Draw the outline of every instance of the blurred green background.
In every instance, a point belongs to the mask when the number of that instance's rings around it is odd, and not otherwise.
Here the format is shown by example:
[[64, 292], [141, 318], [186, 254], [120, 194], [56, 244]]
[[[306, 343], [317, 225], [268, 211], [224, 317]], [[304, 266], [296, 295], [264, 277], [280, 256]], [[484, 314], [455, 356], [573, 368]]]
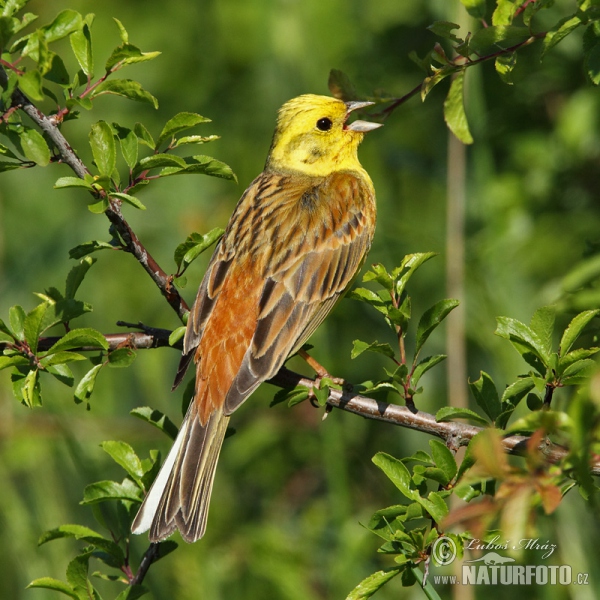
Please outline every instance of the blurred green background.
[[[378, 0], [273, 0], [123, 1], [37, 0], [27, 6], [46, 24], [64, 7], [97, 14], [92, 34], [99, 67], [120, 40], [112, 16], [121, 20], [135, 45], [164, 53], [154, 62], [130, 67], [122, 76], [137, 79], [160, 100], [159, 110], [111, 96], [96, 100], [94, 111], [64, 125], [63, 131], [88, 165], [92, 161], [87, 138], [90, 124], [102, 118], [129, 127], [141, 120], [155, 135], [177, 111], [194, 111], [213, 119], [200, 132], [223, 137], [203, 150], [232, 166], [240, 184], [205, 177], [171, 178], [155, 183], [141, 195], [148, 211], [125, 210], [129, 223], [165, 270], [174, 270], [173, 249], [191, 232], [224, 226], [239, 196], [264, 165], [278, 107], [289, 98], [306, 92], [326, 94], [329, 69], [343, 69], [364, 94], [379, 90], [401, 97], [424, 77], [407, 55], [413, 49], [422, 57], [437, 40], [425, 27], [435, 20], [468, 20], [457, 0]], [[153, 566], [146, 581], [155, 599], [342, 599], [367, 573], [391, 564], [375, 553], [379, 540], [362, 527], [374, 510], [401, 501], [390, 482], [370, 463], [376, 450], [402, 456], [427, 446], [427, 436], [334, 411], [325, 422], [311, 405], [267, 407], [275, 389], [265, 384], [233, 417], [237, 434], [226, 442], [219, 465], [206, 538], [186, 546]], [[520, 53], [513, 87], [500, 82], [490, 62], [467, 72], [467, 111], [476, 143], [467, 152], [466, 297], [463, 306], [467, 327], [468, 376], [475, 380], [484, 368], [502, 388], [525, 368], [509, 343], [493, 335], [497, 314], [528, 321], [536, 307], [560, 300], [562, 278], [584, 257], [596, 252], [599, 227], [600, 94], [584, 80], [580, 36], [572, 35], [541, 64], [536, 45]], [[46, 380], [43, 409], [28, 410], [13, 400], [7, 371], [0, 376], [0, 598], [40, 600], [57, 597], [54, 592], [24, 589], [32, 579], [46, 575], [64, 579], [64, 569], [75, 551], [75, 542], [62, 540], [37, 548], [39, 534], [64, 522], [96, 526], [89, 508], [78, 506], [84, 485], [102, 479], [122, 479], [123, 473], [97, 445], [104, 440], [126, 440], [143, 456], [149, 448], [169, 449], [167, 437], [128, 414], [136, 406], [151, 405], [180, 420], [181, 392], [169, 393], [178, 358], [176, 352], [167, 349], [141, 352], [132, 368], [102, 371], [88, 411], [74, 404], [69, 390]], [[448, 134], [442, 118], [445, 81], [422, 103], [416, 97], [393, 114], [382, 129], [368, 135], [359, 154], [378, 191], [379, 223], [369, 260], [393, 268], [407, 252], [439, 251], [440, 255], [415, 274], [409, 289], [416, 316], [445, 295], [446, 170]], [[62, 285], [71, 265], [67, 250], [82, 242], [108, 238], [106, 218], [88, 213], [85, 192], [52, 190], [53, 182], [70, 171], [61, 165], [2, 174], [0, 178], [0, 317], [16, 302], [28, 310], [36, 304], [32, 292]], [[178, 325], [175, 315], [131, 256], [103, 251], [78, 293], [95, 307], [79, 324], [114, 333], [119, 319], [172, 329]], [[571, 564], [574, 571], [591, 573], [588, 588], [511, 588], [512, 598], [594, 598], [600, 577], [595, 541], [600, 533], [597, 518], [575, 496], [567, 498], [553, 518], [539, 517], [539, 536], [559, 545], [551, 564]], [[378, 314], [361, 303], [345, 299], [313, 338], [314, 355], [334, 374], [355, 382], [382, 376], [383, 361], [373, 355], [349, 360], [352, 339], [394, 341]], [[417, 405], [430, 413], [448, 402], [443, 366], [427, 374]], [[392, 581], [376, 598], [420, 598], [423, 592]], [[192, 265], [184, 295], [191, 304], [207, 257]], [[431, 339], [427, 354], [445, 351], [442, 331]], [[476, 597], [501, 598], [504, 591], [485, 586]], [[134, 539], [134, 563], [147, 546], [146, 539]], [[558, 1], [553, 16], [569, 10], [573, 2]], [[296, 358], [290, 366], [310, 372]], [[568, 399], [557, 394], [558, 407]]]

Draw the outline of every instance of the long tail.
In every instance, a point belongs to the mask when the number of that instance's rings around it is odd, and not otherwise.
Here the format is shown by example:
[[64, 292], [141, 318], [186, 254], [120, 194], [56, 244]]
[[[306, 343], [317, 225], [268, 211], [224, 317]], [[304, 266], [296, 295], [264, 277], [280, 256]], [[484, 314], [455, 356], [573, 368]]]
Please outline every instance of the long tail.
[[150, 529], [149, 538], [151, 542], [157, 542], [169, 537], [177, 528], [185, 541], [191, 543], [204, 536], [216, 465], [229, 420], [220, 410], [213, 412], [205, 426], [201, 425], [194, 402], [192, 401], [173, 446], [143, 503], [132, 525], [132, 532], [137, 535]]

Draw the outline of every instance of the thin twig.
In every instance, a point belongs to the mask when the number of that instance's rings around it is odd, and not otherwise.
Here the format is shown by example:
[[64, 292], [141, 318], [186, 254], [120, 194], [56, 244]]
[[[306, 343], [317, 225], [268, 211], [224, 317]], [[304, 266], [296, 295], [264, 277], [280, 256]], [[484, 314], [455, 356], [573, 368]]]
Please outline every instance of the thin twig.
[[159, 549], [160, 543], [151, 543], [144, 555], [141, 561], [137, 572], [130, 582], [130, 586], [138, 585], [142, 583], [151, 565], [160, 557]]

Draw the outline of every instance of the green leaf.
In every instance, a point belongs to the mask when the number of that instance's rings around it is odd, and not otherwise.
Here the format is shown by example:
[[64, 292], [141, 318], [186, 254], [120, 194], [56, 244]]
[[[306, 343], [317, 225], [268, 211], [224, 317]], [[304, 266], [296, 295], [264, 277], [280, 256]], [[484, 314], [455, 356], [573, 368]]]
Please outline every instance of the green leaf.
[[460, 0], [463, 5], [466, 9], [470, 16], [474, 17], [476, 19], [483, 19], [486, 14], [486, 0]]
[[80, 328], [71, 330], [60, 339], [48, 350], [48, 354], [53, 354], [62, 351], [85, 347], [108, 349], [108, 343], [103, 335], [97, 330], [90, 328]]
[[93, 77], [94, 64], [91, 35], [91, 30], [88, 24], [84, 24], [81, 29], [72, 33], [70, 37], [70, 41], [73, 52], [82, 70], [89, 78]]
[[30, 70], [18, 76], [18, 85], [21, 90], [26, 96], [35, 101], [44, 101], [44, 94], [42, 90], [42, 78], [41, 73], [37, 70]]
[[395, 287], [396, 289], [396, 293], [399, 297], [402, 295], [409, 280], [418, 268], [427, 261], [438, 254], [434, 252], [429, 252], [425, 253], [417, 253], [406, 255], [403, 259], [400, 266], [393, 271], [392, 275], [396, 281]]
[[84, 257], [90, 254], [90, 253], [105, 249], [114, 250], [118, 249], [110, 243], [96, 240], [94, 240], [89, 242], [79, 245], [69, 251], [69, 258], [76, 259]]
[[138, 209], [142, 210], [146, 210], [146, 206], [136, 197], [125, 193], [114, 192], [109, 194], [109, 197], [113, 198], [117, 198], [133, 206]]
[[495, 68], [501, 79], [505, 83], [509, 85], [513, 85], [513, 80], [512, 75], [517, 62], [517, 54], [515, 51], [514, 53], [506, 54], [499, 56], [495, 59]]
[[370, 575], [359, 583], [350, 593], [346, 598], [346, 600], [365, 600], [369, 598], [384, 585], [404, 570], [404, 567], [392, 567], [377, 571]]
[[450, 421], [457, 418], [464, 418], [475, 422], [481, 425], [487, 426], [491, 425], [488, 421], [470, 409], [452, 407], [446, 406], [448, 407], [443, 407], [436, 412], [436, 421], [441, 422]]
[[238, 181], [231, 168], [226, 164], [209, 156], [199, 155], [190, 157], [185, 157], [185, 162], [187, 166], [185, 168], [169, 167], [164, 168], [159, 175], [162, 177], [171, 175], [194, 174], [201, 174], [231, 180]]
[[143, 143], [149, 147], [153, 150], [156, 148], [156, 144], [152, 136], [147, 129], [143, 124], [138, 122], [134, 127], [134, 132], [138, 138], [139, 142]]
[[563, 18], [553, 27], [549, 30], [543, 40], [541, 58], [543, 59], [547, 52], [555, 46], [583, 23], [580, 15], [576, 13], [576, 14]]
[[181, 112], [170, 119], [165, 125], [159, 136], [156, 146], [160, 146], [162, 142], [169, 140], [178, 133], [203, 123], [211, 122], [211, 120], [196, 113], [186, 112]]
[[563, 385], [576, 385], [584, 383], [593, 375], [597, 368], [597, 364], [595, 360], [589, 359], [583, 359], [575, 362], [565, 369], [561, 375], [560, 380]]
[[490, 417], [492, 421], [495, 420], [502, 410], [501, 403], [494, 383], [491, 377], [486, 373], [481, 370], [479, 379], [474, 382], [469, 381], [469, 386], [477, 403], [484, 412]]
[[[66, 87], [70, 84], [70, 78], [67, 70], [61, 57], [54, 53], [51, 54], [49, 69], [42, 74], [44, 78], [57, 84]], [[44, 88], [45, 93], [49, 95], [48, 91]]]
[[544, 365], [548, 365], [550, 358], [549, 354], [545, 350], [545, 344], [532, 329], [518, 320], [508, 317], [497, 317], [497, 327], [495, 334], [511, 341], [520, 354], [524, 355], [528, 351], [532, 352]]
[[436, 21], [426, 28], [436, 35], [445, 39], [448, 39], [455, 42], [463, 41], [455, 35], [453, 31], [461, 28], [458, 24], [446, 21]]
[[121, 96], [132, 100], [151, 104], [156, 110], [158, 107], [158, 100], [151, 94], [142, 88], [141, 83], [128, 79], [108, 79], [99, 85], [90, 93], [89, 97], [94, 98], [106, 94], [111, 94]]
[[364, 288], [356, 288], [347, 294], [347, 297], [353, 299], [365, 302], [370, 305], [383, 314], [387, 314], [388, 310], [387, 304], [391, 304], [391, 302], [386, 303], [381, 297], [371, 290]]
[[94, 191], [93, 186], [88, 182], [82, 179], [75, 177], [65, 176], [67, 177], [62, 177], [57, 180], [54, 185], [54, 189], [73, 188], [83, 188], [89, 191]]
[[430, 492], [427, 500], [419, 495], [416, 499], [425, 509], [433, 519], [437, 523], [441, 522], [449, 513], [448, 507], [441, 495], [437, 492]]
[[109, 124], [104, 121], [99, 121], [92, 126], [89, 137], [95, 163], [101, 176], [111, 177], [116, 165], [116, 148], [112, 130]]
[[492, 24], [496, 26], [509, 25], [512, 23], [515, 14], [520, 5], [519, 0], [498, 0], [497, 5], [492, 16]]
[[411, 488], [411, 476], [407, 468], [403, 462], [384, 452], [379, 452], [373, 457], [372, 462], [382, 470], [386, 475], [390, 479], [403, 495], [409, 499], [418, 501], [420, 497], [417, 490]]
[[131, 415], [135, 416], [161, 430], [173, 440], [177, 437], [178, 429], [176, 425], [163, 413], [149, 407], [139, 407], [130, 411]]
[[203, 235], [195, 232], [187, 237], [186, 241], [178, 245], [174, 253], [174, 260], [179, 270], [183, 264], [184, 271], [194, 259], [207, 249], [223, 235], [224, 230], [220, 228], [215, 228]]
[[141, 486], [141, 480], [144, 474], [141, 461], [131, 446], [125, 442], [119, 441], [105, 441], [100, 444], [103, 450], [118, 464]]
[[457, 466], [455, 458], [451, 451], [450, 451], [446, 445], [437, 440], [431, 439], [429, 443], [432, 452], [432, 456], [435, 463], [436, 467], [442, 470], [447, 480], [446, 483], [450, 482], [454, 478], [457, 473]]
[[377, 281], [380, 285], [386, 289], [391, 290], [394, 288], [394, 281], [392, 275], [388, 273], [384, 266], [381, 264], [373, 264], [363, 277], [363, 282], [373, 281]]
[[50, 577], [43, 577], [34, 580], [28, 584], [27, 588], [42, 588], [60, 592], [76, 600], [80, 600], [79, 596], [71, 586], [64, 582]]
[[427, 96], [435, 86], [447, 77], [462, 70], [462, 69], [449, 63], [443, 67], [438, 69], [431, 67], [434, 74], [424, 79], [421, 88], [421, 100], [424, 102]]
[[127, 44], [129, 40], [128, 32], [119, 19], [113, 17], [113, 19], [117, 25], [119, 29], [120, 36], [121, 40], [124, 44]]
[[513, 383], [506, 387], [502, 396], [501, 402], [502, 402], [503, 409], [508, 405], [515, 407], [522, 399], [529, 392], [535, 387], [535, 383], [531, 377], [518, 378], [514, 383]]
[[459, 301], [455, 299], [445, 299], [438, 302], [424, 313], [418, 323], [416, 339], [415, 358], [419, 353], [424, 344], [430, 335], [440, 324], [451, 311], [458, 306]]
[[136, 357], [136, 353], [133, 349], [125, 347], [121, 347], [109, 352], [108, 356], [108, 360], [109, 366], [114, 367], [126, 367], [130, 366]]
[[101, 363], [96, 365], [86, 373], [86, 375], [81, 379], [74, 392], [74, 398], [77, 403], [88, 401], [92, 394], [98, 372], [102, 368], [103, 364]]
[[93, 598], [93, 593], [92, 588], [87, 576], [88, 575], [89, 559], [92, 552], [85, 552], [85, 553], [75, 557], [67, 566], [66, 575], [69, 583], [78, 594], [81, 599]]
[[[141, 597], [148, 593], [148, 589], [141, 585], [137, 584], [135, 585], [130, 585], [117, 596], [114, 600], [136, 600]], [[167, 541], [162, 543], [168, 543]]]
[[423, 375], [425, 373], [433, 367], [447, 358], [447, 355], [433, 355], [425, 358], [418, 363], [414, 369], [413, 373], [411, 377], [411, 387], [416, 388], [418, 383], [420, 379]]
[[30, 363], [29, 359], [21, 355], [4, 356], [0, 355], [0, 370], [1, 370], [15, 366], [27, 365]]
[[542, 343], [545, 354], [549, 356], [552, 352], [552, 339], [554, 328], [556, 310], [556, 306], [545, 306], [536, 310], [531, 320], [530, 325], [531, 330], [536, 334]]
[[41, 395], [41, 388], [39, 380], [39, 371], [36, 369], [28, 372], [27, 374], [19, 385], [21, 389], [21, 396], [25, 405], [31, 408], [35, 407], [42, 406]]
[[595, 85], [600, 85], [600, 21], [592, 21], [585, 31], [583, 38], [583, 44], [585, 56], [584, 61], [585, 69], [590, 81]]
[[185, 160], [181, 157], [175, 155], [162, 153], [164, 154], [155, 154], [141, 159], [133, 170], [134, 176], [142, 172], [143, 171], [158, 168], [171, 166], [179, 169], [183, 169], [187, 167]]
[[119, 140], [122, 154], [124, 159], [130, 170], [134, 168], [138, 159], [138, 136], [130, 129], [122, 127], [115, 123], [113, 123], [113, 127], [117, 133]]
[[43, 136], [36, 130], [25, 127], [19, 135], [22, 147], [25, 157], [34, 162], [40, 166], [47, 166], [50, 162], [51, 157], [50, 150]]
[[105, 67], [106, 72], [113, 72], [127, 65], [154, 59], [162, 53], [157, 51], [149, 52], [143, 52], [137, 47], [126, 42], [124, 44], [114, 49], [111, 55], [107, 61]]
[[66, 279], [65, 292], [65, 298], [69, 299], [73, 299], [78, 289], [90, 268], [96, 261], [96, 259], [89, 257], [84, 257], [79, 263], [71, 269]]
[[185, 336], [186, 326], [180, 326], [171, 332], [169, 339], [169, 345], [174, 346]]
[[591, 357], [600, 352], [600, 348], [596, 347], [590, 348], [580, 348], [572, 351], [568, 353], [563, 357], [560, 358], [557, 370], [558, 374], [561, 375], [567, 367], [576, 362], [583, 359]]
[[582, 312], [574, 317], [565, 330], [561, 339], [559, 349], [559, 353], [561, 357], [565, 356], [571, 348], [589, 322], [600, 313], [600, 310], [595, 309]]
[[287, 402], [288, 407], [294, 406], [308, 399], [309, 393], [307, 389], [303, 386], [299, 386], [292, 389], [283, 389], [278, 391], [274, 396], [269, 406], [272, 407], [283, 402]]
[[21, 341], [25, 341], [24, 327], [26, 319], [26, 314], [23, 308], [18, 305], [14, 305], [9, 310], [9, 321], [11, 329], [13, 333], [17, 340]]
[[37, 352], [39, 337], [42, 331], [42, 324], [48, 305], [48, 304], [44, 302], [36, 307], [28, 313], [24, 323], [24, 335], [32, 353], [36, 354]]
[[125, 478], [122, 483], [107, 480], [94, 483], [85, 487], [84, 492], [84, 499], [79, 503], [83, 505], [88, 505], [110, 500], [127, 500], [140, 503], [143, 499], [142, 490], [134, 482], [127, 478]]
[[382, 354], [390, 358], [395, 359], [395, 355], [394, 351], [388, 343], [379, 343], [376, 341], [369, 344], [360, 340], [354, 340], [351, 355], [352, 360], [366, 351]]
[[471, 37], [469, 44], [470, 51], [482, 56], [492, 54], [497, 51], [510, 49], [530, 39], [531, 33], [527, 27], [521, 27], [506, 25], [499, 25], [480, 29]]
[[464, 95], [463, 91], [464, 85], [465, 70], [458, 71], [452, 80], [448, 94], [444, 102], [444, 118], [448, 127], [457, 138], [464, 144], [472, 144], [473, 140], [467, 120], [464, 105]]
[[176, 140], [173, 146], [173, 148], [188, 144], [202, 144], [211, 142], [220, 139], [220, 136], [216, 135], [203, 136], [197, 135], [191, 135], [189, 136], [184, 136]]
[[82, 18], [80, 14], [73, 10], [68, 9], [60, 12], [50, 24], [42, 28], [46, 42], [53, 42], [62, 39], [80, 28], [82, 23]]

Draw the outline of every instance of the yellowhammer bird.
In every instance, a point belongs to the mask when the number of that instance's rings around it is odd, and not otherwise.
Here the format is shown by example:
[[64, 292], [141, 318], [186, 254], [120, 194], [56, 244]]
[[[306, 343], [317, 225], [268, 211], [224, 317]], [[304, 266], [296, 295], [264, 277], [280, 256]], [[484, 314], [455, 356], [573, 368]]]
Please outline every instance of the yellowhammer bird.
[[132, 532], [138, 534], [150, 529], [149, 540], [159, 542], [178, 529], [185, 540], [192, 543], [204, 535], [217, 460], [231, 415], [261, 383], [275, 375], [289, 355], [297, 351], [323, 320], [353, 280], [371, 246], [376, 216], [375, 194], [370, 177], [357, 160], [357, 148], [365, 132], [381, 126], [363, 121], [346, 122], [352, 110], [368, 106], [370, 102], [347, 102], [324, 96], [304, 95], [288, 101], [281, 109], [265, 169], [244, 192], [212, 257], [189, 316], [185, 337], [183, 354], [176, 382], [180, 381], [192, 357], [196, 365], [195, 394], [173, 446], [133, 522]]

